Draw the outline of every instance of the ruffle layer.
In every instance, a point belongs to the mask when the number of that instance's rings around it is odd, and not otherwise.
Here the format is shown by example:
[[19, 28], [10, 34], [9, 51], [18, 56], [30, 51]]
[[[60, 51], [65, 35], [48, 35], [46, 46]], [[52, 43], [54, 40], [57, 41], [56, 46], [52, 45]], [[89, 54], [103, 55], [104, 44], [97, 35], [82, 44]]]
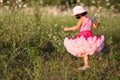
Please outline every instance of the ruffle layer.
[[104, 46], [104, 36], [102, 35], [98, 37], [99, 36], [96, 36], [90, 37], [86, 39], [86, 38], [82, 36], [78, 38], [74, 39], [68, 39], [67, 36], [64, 40], [64, 45], [69, 53], [70, 53], [74, 56], [79, 57], [83, 57], [83, 54], [92, 55], [102, 50]]

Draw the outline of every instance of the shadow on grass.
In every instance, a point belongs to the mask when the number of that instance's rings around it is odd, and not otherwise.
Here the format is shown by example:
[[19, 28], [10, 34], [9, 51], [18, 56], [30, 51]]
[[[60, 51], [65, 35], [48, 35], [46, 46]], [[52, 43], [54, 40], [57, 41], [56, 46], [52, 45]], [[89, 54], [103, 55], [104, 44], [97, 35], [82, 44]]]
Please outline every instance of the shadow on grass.
[[51, 53], [55, 51], [56, 49], [54, 45], [53, 46], [52, 42], [48, 41], [47, 42], [43, 42], [45, 43], [41, 45], [43, 46], [40, 47], [41, 51], [43, 51], [45, 53]]

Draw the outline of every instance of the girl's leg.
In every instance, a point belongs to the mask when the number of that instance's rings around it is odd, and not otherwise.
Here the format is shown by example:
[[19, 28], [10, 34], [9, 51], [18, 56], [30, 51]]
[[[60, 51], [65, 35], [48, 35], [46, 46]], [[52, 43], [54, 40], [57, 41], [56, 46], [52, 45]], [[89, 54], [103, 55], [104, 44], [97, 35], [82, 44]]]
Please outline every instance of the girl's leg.
[[77, 69], [81, 70], [85, 70], [90, 68], [89, 64], [88, 55], [84, 55], [83, 57], [84, 61], [84, 66]]
[[89, 62], [88, 55], [84, 55], [84, 66], [89, 66]]

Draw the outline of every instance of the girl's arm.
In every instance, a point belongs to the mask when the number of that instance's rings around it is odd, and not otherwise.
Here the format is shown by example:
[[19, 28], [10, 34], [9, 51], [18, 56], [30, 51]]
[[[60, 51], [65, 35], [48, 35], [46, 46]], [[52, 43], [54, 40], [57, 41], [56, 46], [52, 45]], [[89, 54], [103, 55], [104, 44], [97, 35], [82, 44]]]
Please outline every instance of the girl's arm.
[[94, 23], [92, 24], [93, 28], [97, 29], [100, 24], [99, 20], [96, 24]]
[[66, 27], [65, 26], [64, 31], [70, 31], [79, 29], [79, 28], [82, 24], [82, 19], [80, 19], [76, 26], [70, 27]]

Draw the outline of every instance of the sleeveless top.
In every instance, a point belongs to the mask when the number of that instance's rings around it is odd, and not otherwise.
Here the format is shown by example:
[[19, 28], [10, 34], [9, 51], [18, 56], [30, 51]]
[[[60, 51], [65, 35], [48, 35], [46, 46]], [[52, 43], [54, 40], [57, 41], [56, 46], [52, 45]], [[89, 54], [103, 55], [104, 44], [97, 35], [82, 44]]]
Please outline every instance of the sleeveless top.
[[85, 18], [83, 23], [81, 27], [80, 28], [80, 33], [82, 31], [86, 31], [87, 30], [91, 31], [92, 25], [92, 20], [89, 18]]

